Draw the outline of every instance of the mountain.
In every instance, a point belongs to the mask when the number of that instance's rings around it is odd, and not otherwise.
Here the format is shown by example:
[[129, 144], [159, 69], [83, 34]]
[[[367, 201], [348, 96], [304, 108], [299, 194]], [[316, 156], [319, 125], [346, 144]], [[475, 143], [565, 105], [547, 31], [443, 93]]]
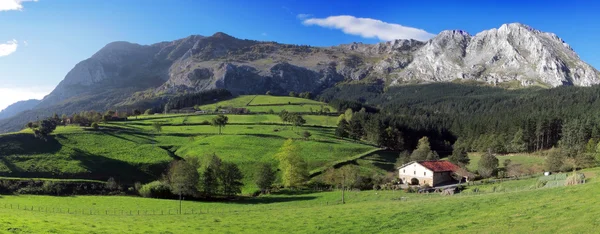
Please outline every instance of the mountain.
[[69, 114], [84, 110], [95, 110], [141, 108], [160, 105], [170, 96], [220, 88], [229, 90], [235, 94], [263, 94], [268, 91], [274, 94], [286, 94], [291, 91], [319, 93], [340, 83], [372, 83], [391, 86], [410, 84], [440, 82], [473, 81], [495, 85], [556, 87], [565, 85], [586, 86], [600, 83], [599, 72], [581, 60], [571, 47], [554, 34], [539, 31], [520, 23], [504, 24], [499, 28], [481, 32], [473, 36], [463, 30], [448, 30], [425, 42], [413, 40], [397, 40], [375, 44], [354, 43], [330, 47], [317, 47], [238, 39], [220, 32], [210, 36], [195, 35], [169, 42], [162, 42], [150, 45], [142, 45], [126, 42], [114, 42], [107, 45], [89, 58], [77, 64], [65, 77], [55, 90], [42, 100], [40, 107], [28, 112], [17, 118], [0, 121], [0, 131], [15, 130], [27, 121], [56, 112]]
[[40, 100], [32, 99], [31, 100], [21, 101], [12, 104], [4, 109], [4, 110], [0, 111], [0, 120], [10, 118], [24, 111], [30, 110], [40, 103]]
[[420, 50], [415, 53], [415, 59], [402, 71], [398, 75], [394, 82], [399, 83], [411, 80], [431, 82], [444, 81], [452, 81], [458, 79], [464, 79], [481, 81], [492, 84], [514, 81], [519, 82], [521, 86], [539, 85], [554, 87], [564, 85], [588, 86], [599, 83], [599, 75], [598, 71], [582, 61], [569, 45], [554, 34], [539, 31], [522, 24], [515, 23], [503, 25], [499, 28], [484, 31], [472, 36], [461, 30], [444, 31], [426, 43]]

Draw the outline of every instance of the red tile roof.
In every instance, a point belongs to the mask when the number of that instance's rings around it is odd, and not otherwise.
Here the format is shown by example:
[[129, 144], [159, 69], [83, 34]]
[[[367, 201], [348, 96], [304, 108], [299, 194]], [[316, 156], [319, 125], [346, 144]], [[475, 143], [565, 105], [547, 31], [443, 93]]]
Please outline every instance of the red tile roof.
[[436, 160], [438, 161], [419, 161], [418, 163], [434, 172], [439, 172], [454, 171], [458, 169], [459, 167], [448, 161], [440, 160]]

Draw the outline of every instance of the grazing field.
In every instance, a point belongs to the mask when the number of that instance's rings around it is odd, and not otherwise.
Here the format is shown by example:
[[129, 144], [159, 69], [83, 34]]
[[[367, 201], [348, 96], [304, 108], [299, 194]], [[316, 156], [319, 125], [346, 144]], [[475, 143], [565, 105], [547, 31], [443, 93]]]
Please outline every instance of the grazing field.
[[[0, 136], [0, 176], [87, 179], [107, 181], [111, 176], [121, 183], [130, 184], [138, 181], [144, 183], [160, 178], [171, 161], [180, 157], [201, 157], [211, 154], [217, 154], [222, 160], [237, 163], [244, 175], [244, 184], [243, 193], [248, 194], [257, 190], [254, 181], [257, 163], [270, 163], [276, 166], [274, 156], [280, 149], [286, 139], [294, 139], [294, 143], [299, 147], [301, 156], [306, 160], [309, 170], [314, 170], [338, 161], [343, 161], [377, 148], [371, 145], [336, 138], [334, 134], [337, 116], [303, 114], [306, 121], [305, 126], [295, 127], [283, 123], [278, 115], [273, 114], [227, 115], [229, 122], [222, 130], [222, 135], [218, 135], [218, 128], [208, 124], [216, 115], [159, 114], [130, 117], [128, 121], [101, 123], [98, 129], [84, 128], [77, 126], [59, 126], [47, 140], [36, 139], [30, 130]], [[283, 109], [299, 108], [301, 104], [320, 106], [325, 104], [310, 100], [288, 97], [259, 96], [243, 96], [214, 104], [224, 106], [243, 107], [251, 101], [255, 101], [261, 105], [275, 105]], [[153, 126], [156, 122], [162, 124], [161, 130], [157, 131]], [[303, 134], [306, 130], [311, 133], [310, 138], [305, 139]]]
[[336, 109], [324, 103], [312, 100], [293, 97], [286, 97], [262, 95], [243, 95], [233, 99], [219, 102], [214, 104], [202, 105], [198, 107], [200, 110], [213, 111], [229, 107], [245, 108], [253, 112], [260, 112], [264, 113], [272, 111], [277, 113], [283, 110], [294, 112], [318, 112], [321, 108], [325, 109], [326, 108], [332, 113], [337, 111]]
[[[346, 205], [339, 204], [340, 192], [329, 192], [294, 195], [274, 195], [229, 202], [205, 202], [183, 201], [183, 215], [177, 215], [179, 201], [120, 197], [77, 196], [73, 197], [25, 196], [3, 196], [0, 200], [0, 230], [7, 232], [25, 233], [46, 232], [69, 233], [186, 233], [199, 232], [222, 233], [257, 232], [280, 233], [359, 233], [402, 232], [439, 233], [588, 233], [598, 229], [600, 213], [595, 195], [600, 192], [600, 183], [594, 177], [585, 184], [560, 188], [526, 190], [515, 192], [501, 192], [478, 195], [458, 195], [447, 197], [434, 195], [409, 194], [399, 191], [377, 191], [347, 192]], [[595, 168], [585, 173], [594, 176], [600, 169]]]

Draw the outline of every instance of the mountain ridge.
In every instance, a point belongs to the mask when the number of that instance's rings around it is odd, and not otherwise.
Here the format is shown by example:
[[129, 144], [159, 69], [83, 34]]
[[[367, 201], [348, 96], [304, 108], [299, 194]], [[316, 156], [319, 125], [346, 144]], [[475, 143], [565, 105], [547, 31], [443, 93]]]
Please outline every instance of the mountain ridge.
[[[555, 34], [543, 32], [521, 23], [511, 23], [472, 35], [462, 30], [444, 30], [428, 41], [406, 40], [402, 39], [374, 44], [354, 43], [323, 47], [282, 44], [273, 42], [239, 39], [222, 32], [217, 32], [210, 36], [193, 35], [180, 39], [146, 45], [120, 41], [109, 43], [89, 58], [78, 63], [49, 95], [42, 100], [36, 115], [50, 114], [54, 112], [72, 113], [84, 110], [104, 110], [112, 108], [128, 108], [155, 103], [157, 98], [187, 92], [196, 92], [214, 89], [227, 89], [236, 94], [263, 94], [268, 91], [274, 94], [286, 94], [291, 91], [319, 93], [340, 83], [369, 82], [391, 86], [410, 84], [463, 81], [474, 81], [497, 85], [507, 83], [515, 83], [522, 87], [534, 86], [555, 87], [564, 85], [587, 86], [600, 83], [600, 72], [581, 60], [571, 47]], [[9, 124], [0, 122], [0, 129], [6, 129], [7, 125], [20, 126], [24, 123]], [[20, 119], [31, 121], [33, 114]]]

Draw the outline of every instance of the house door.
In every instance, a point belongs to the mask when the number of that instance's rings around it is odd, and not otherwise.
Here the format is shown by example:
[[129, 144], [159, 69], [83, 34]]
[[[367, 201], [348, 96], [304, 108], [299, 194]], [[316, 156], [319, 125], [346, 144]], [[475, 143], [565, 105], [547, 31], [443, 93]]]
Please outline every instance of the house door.
[[419, 180], [416, 178], [412, 178], [410, 182], [411, 185], [419, 185]]

